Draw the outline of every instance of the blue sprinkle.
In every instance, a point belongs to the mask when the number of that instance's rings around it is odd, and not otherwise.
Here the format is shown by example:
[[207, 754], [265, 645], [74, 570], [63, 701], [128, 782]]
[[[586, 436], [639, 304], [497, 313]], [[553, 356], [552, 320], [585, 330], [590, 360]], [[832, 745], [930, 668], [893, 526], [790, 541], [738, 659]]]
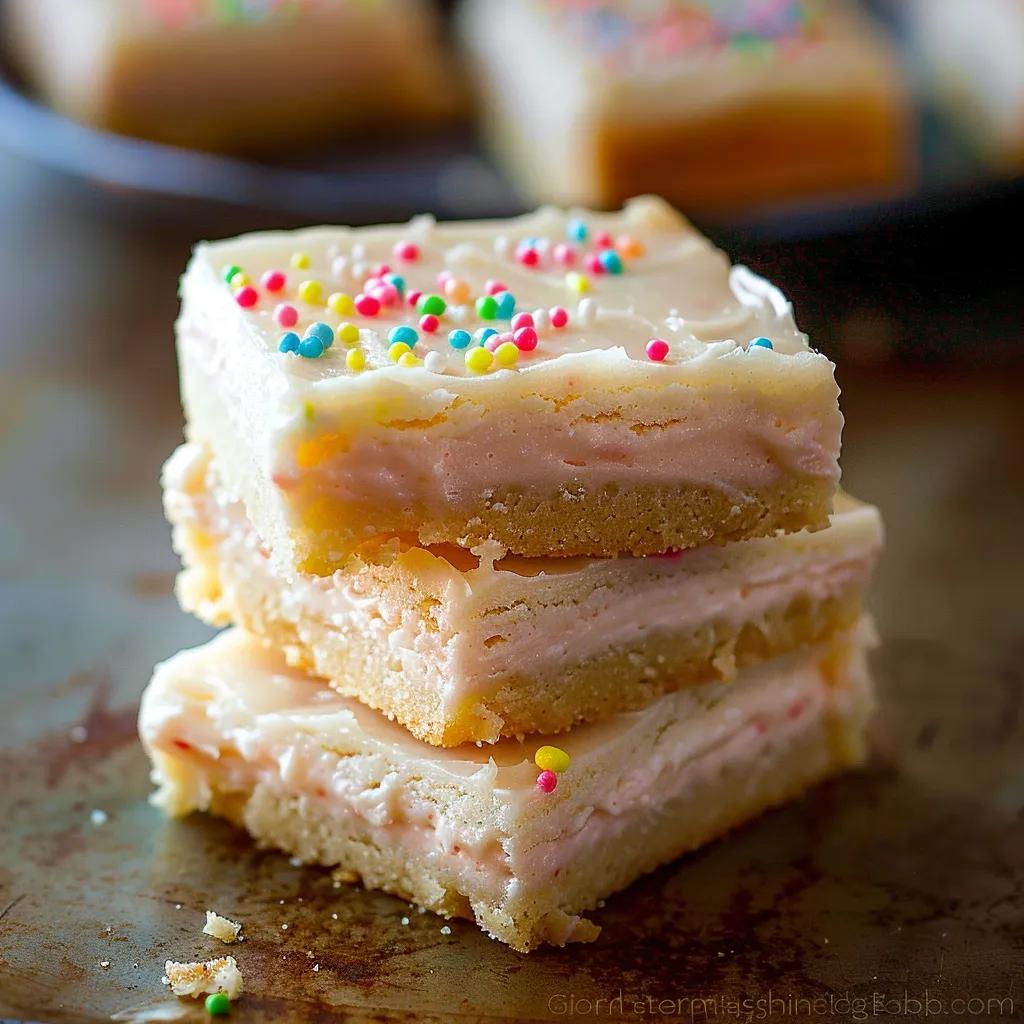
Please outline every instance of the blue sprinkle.
[[748, 346], [748, 350], [752, 348], [765, 348], [769, 350], [773, 349], [772, 343], [768, 338], [760, 337], [751, 341]]
[[484, 346], [489, 338], [499, 334], [499, 332], [493, 328], [487, 327], [477, 331], [476, 336], [479, 346]]
[[606, 272], [613, 274], [621, 274], [623, 271], [623, 265], [620, 257], [614, 250], [606, 249], [600, 252], [598, 256], [599, 262]]
[[321, 342], [324, 349], [328, 349], [333, 345], [335, 338], [334, 332], [330, 326], [322, 322], [314, 322], [308, 327], [304, 333], [304, 339], [316, 338]]
[[587, 239], [588, 231], [585, 223], [578, 219], [573, 219], [568, 222], [566, 231], [567, 237], [570, 241], [582, 242]]
[[406, 325], [393, 327], [388, 334], [388, 340], [390, 344], [401, 343], [407, 344], [411, 349], [415, 346], [418, 340], [418, 335], [415, 329]]
[[461, 329], [451, 330], [448, 336], [448, 341], [451, 347], [458, 349], [464, 349], [468, 347], [472, 339], [470, 333]]
[[287, 332], [280, 337], [278, 351], [284, 353], [294, 353], [298, 351], [300, 344], [299, 336], [293, 332]]
[[498, 292], [494, 297], [498, 305], [497, 312], [497, 319], [510, 320], [514, 314], [516, 301], [514, 296], [508, 291]]
[[314, 335], [305, 338], [299, 343], [298, 350], [298, 354], [303, 357], [311, 359], [318, 358], [324, 354], [325, 348], [320, 338]]
[[398, 290], [400, 294], [404, 294], [405, 288], [405, 280], [402, 276], [392, 273], [387, 273], [382, 280], [393, 285]]

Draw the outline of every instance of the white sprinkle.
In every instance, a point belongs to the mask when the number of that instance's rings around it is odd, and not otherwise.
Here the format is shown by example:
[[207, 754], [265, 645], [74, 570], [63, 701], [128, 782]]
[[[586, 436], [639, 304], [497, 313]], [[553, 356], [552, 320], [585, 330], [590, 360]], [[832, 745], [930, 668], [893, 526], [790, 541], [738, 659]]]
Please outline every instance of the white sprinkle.
[[405, 926], [409, 925], [410, 921], [411, 920], [407, 917], [402, 917], [401, 919], [401, 923], [404, 927]]
[[99, 966], [104, 969], [109, 968], [111, 962], [107, 960], [99, 961]]
[[536, 251], [540, 254], [546, 253], [549, 249], [551, 244], [550, 239], [546, 236], [535, 238], [533, 246]]
[[279, 901], [280, 906], [285, 904], [285, 902], [283, 899]]
[[504, 256], [508, 253], [510, 246], [510, 241], [507, 236], [500, 235], [495, 238], [493, 245], [495, 253], [500, 256]]
[[361, 282], [367, 277], [367, 265], [362, 262], [354, 262], [350, 268], [350, 273], [352, 280]]
[[332, 276], [339, 281], [344, 280], [345, 272], [348, 265], [348, 259], [344, 256], [338, 256], [332, 261], [331, 268]]
[[301, 859], [297, 857], [291, 857], [289, 860], [290, 865], [294, 867], [300, 867], [303, 863]]
[[451, 930], [449, 926], [445, 925], [440, 929], [440, 933], [447, 936], [451, 934]]
[[594, 299], [588, 298], [580, 299], [577, 310], [577, 316], [581, 324], [586, 326], [591, 324], [595, 321], [597, 314], [597, 305]]
[[320, 967], [319, 963], [315, 963], [312, 968], [313, 972], [318, 972], [320, 971]]
[[182, 905], [179, 903], [175, 905], [175, 909], [178, 910], [182, 909]]
[[446, 316], [449, 321], [458, 324], [463, 324], [470, 318], [470, 307], [466, 305], [450, 305], [446, 311]]
[[88, 737], [88, 732], [82, 725], [76, 725], [70, 729], [68, 736], [73, 743], [80, 744], [85, 742]]
[[433, 373], [444, 374], [447, 364], [447, 359], [443, 353], [435, 350], [427, 353], [424, 360], [424, 366], [427, 371]]
[[338, 919], [338, 915], [337, 913], [333, 913], [332, 915], [332, 919], [336, 920]]
[[544, 309], [536, 309], [532, 314], [534, 322], [534, 328], [538, 333], [542, 333], [549, 327], [550, 321], [548, 312]]
[[422, 915], [426, 913], [426, 908], [421, 906], [417, 908], [417, 913]]
[[281, 925], [281, 929], [284, 930], [288, 930], [289, 924], [285, 923]]
[[351, 253], [353, 260], [364, 260], [366, 256], [366, 251], [365, 246], [361, 243], [356, 243], [352, 245]]
[[100, 809], [95, 809], [91, 812], [90, 817], [91, 823], [95, 826], [100, 826], [106, 823], [109, 817], [107, 813]]

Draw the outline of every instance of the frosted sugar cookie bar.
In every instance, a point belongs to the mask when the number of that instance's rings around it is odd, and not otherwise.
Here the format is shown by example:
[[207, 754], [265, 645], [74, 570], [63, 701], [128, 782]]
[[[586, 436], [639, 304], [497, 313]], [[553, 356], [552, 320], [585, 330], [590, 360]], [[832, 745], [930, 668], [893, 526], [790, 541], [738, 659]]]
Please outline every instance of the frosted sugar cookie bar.
[[475, 554], [447, 544], [425, 549], [397, 539], [369, 548], [328, 579], [304, 573], [289, 579], [276, 570], [243, 507], [224, 488], [205, 448], [186, 444], [170, 461], [164, 471], [165, 504], [186, 569], [177, 582], [182, 607], [216, 626], [234, 622], [271, 641], [290, 662], [328, 680], [343, 693], [378, 708], [430, 743], [448, 746], [540, 731], [549, 733], [647, 704], [665, 692], [711, 680], [734, 678], [737, 669], [822, 640], [852, 625], [883, 538], [878, 511], [840, 495], [829, 529], [703, 547], [666, 557], [554, 558]]
[[527, 556], [645, 554], [826, 525], [837, 483], [842, 420], [831, 362], [810, 349], [781, 293], [745, 269], [737, 267], [662, 201], [645, 197], [616, 214], [565, 213], [548, 208], [514, 221], [438, 224], [425, 217], [403, 226], [356, 230], [332, 228], [249, 236], [199, 247], [183, 280], [178, 339], [187, 437], [212, 447], [225, 489], [239, 499], [281, 571], [330, 575], [361, 545], [397, 535], [469, 547], [491, 538], [505, 550]]
[[668, 694], [646, 708], [573, 730], [546, 751], [540, 738], [445, 750], [423, 745], [385, 717], [291, 670], [267, 647], [238, 631], [228, 631], [201, 649], [181, 653], [159, 667], [143, 699], [139, 731], [153, 759], [160, 802], [171, 815], [206, 809], [242, 825], [253, 837], [311, 863], [340, 868], [345, 878], [401, 895], [443, 915], [473, 918], [492, 936], [520, 950], [594, 939], [600, 929], [581, 915], [636, 878], [862, 759], [862, 728], [871, 703], [861, 641], [853, 636], [745, 671], [732, 684], [711, 684]]
[[910, 106], [893, 47], [854, 4], [836, 0], [602, 0], [566, 3], [555, 0], [469, 0], [464, 4], [462, 35], [476, 65], [484, 98], [484, 125], [513, 182], [532, 200], [608, 205], [640, 192], [657, 192], [688, 209], [749, 206], [813, 196], [897, 190], [908, 186], [913, 167]]
[[6, 0], [0, 14], [13, 59], [42, 98], [64, 115], [114, 132], [187, 147], [220, 150], [253, 149], [268, 150], [340, 130], [371, 128], [449, 119], [461, 109], [461, 95], [441, 47], [439, 19], [430, 0], [71, 0]]

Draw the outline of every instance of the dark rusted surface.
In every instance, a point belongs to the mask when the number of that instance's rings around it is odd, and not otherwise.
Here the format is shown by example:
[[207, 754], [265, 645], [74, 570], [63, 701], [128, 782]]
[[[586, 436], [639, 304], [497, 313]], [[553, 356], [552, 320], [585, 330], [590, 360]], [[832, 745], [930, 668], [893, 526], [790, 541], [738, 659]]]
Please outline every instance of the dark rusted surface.
[[0, 349], [0, 1018], [41, 1021], [204, 1019], [201, 1010], [171, 998], [160, 984], [163, 960], [207, 957], [226, 949], [200, 933], [208, 907], [244, 922], [246, 941], [235, 949], [248, 991], [231, 1016], [239, 1021], [702, 1020], [1005, 1019], [1024, 1017], [1024, 537], [1020, 511], [1024, 506], [1024, 393], [1019, 378], [991, 372], [915, 374], [890, 363], [871, 372], [844, 362], [847, 485], [886, 511], [890, 540], [873, 599], [884, 644], [877, 661], [881, 693], [872, 764], [631, 887], [595, 915], [605, 929], [595, 945], [519, 956], [463, 922], [445, 923], [394, 898], [344, 887], [250, 844], [223, 823], [201, 818], [168, 824], [147, 803], [147, 765], [133, 733], [136, 701], [155, 661], [209, 634], [177, 610], [170, 592], [175, 564], [159, 509], [156, 469], [180, 432], [169, 328], [184, 242], [144, 238], [95, 218], [65, 194], [22, 182], [16, 203], [0, 200], [8, 253], [33, 251], [0, 282], [6, 321]]

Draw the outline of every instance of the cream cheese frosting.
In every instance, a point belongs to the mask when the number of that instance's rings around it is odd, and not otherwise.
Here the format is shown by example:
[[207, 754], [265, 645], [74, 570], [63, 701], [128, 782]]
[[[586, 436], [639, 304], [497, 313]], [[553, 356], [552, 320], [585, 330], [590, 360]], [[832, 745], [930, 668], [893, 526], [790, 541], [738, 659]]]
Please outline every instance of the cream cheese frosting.
[[[647, 504], [658, 505], [658, 490], [685, 486], [742, 511], [760, 492], [789, 485], [830, 493], [837, 483], [841, 420], [831, 362], [811, 350], [781, 292], [727, 258], [661, 201], [633, 200], [619, 215], [545, 209], [514, 221], [440, 225], [422, 217], [405, 226], [359, 230], [324, 228], [290, 234], [263, 234], [199, 247], [185, 277], [178, 332], [189, 437], [210, 443], [276, 559], [289, 563], [293, 545], [319, 545], [322, 563], [370, 538], [416, 524], [425, 542], [478, 540], [498, 531], [504, 494], [556, 504], [569, 522], [580, 517], [569, 506], [589, 495], [652, 488]], [[316, 359], [277, 349], [325, 327], [334, 343]], [[479, 341], [487, 328], [516, 355], [508, 368]], [[529, 549], [529, 524], [510, 524], [502, 542], [514, 552], [519, 537]], [[366, 291], [391, 298], [370, 316], [354, 310]], [[646, 349], [654, 338], [667, 346], [665, 359], [650, 359]], [[585, 272], [586, 264], [602, 255], [615, 271]], [[396, 336], [415, 342], [396, 365], [394, 344]], [[565, 554], [580, 553], [587, 541], [569, 537]], [[431, 303], [413, 309], [408, 298], [420, 291]], [[700, 537], [710, 540], [719, 524], [710, 521]], [[423, 309], [440, 311], [425, 330]], [[466, 358], [482, 350], [486, 368]]]

